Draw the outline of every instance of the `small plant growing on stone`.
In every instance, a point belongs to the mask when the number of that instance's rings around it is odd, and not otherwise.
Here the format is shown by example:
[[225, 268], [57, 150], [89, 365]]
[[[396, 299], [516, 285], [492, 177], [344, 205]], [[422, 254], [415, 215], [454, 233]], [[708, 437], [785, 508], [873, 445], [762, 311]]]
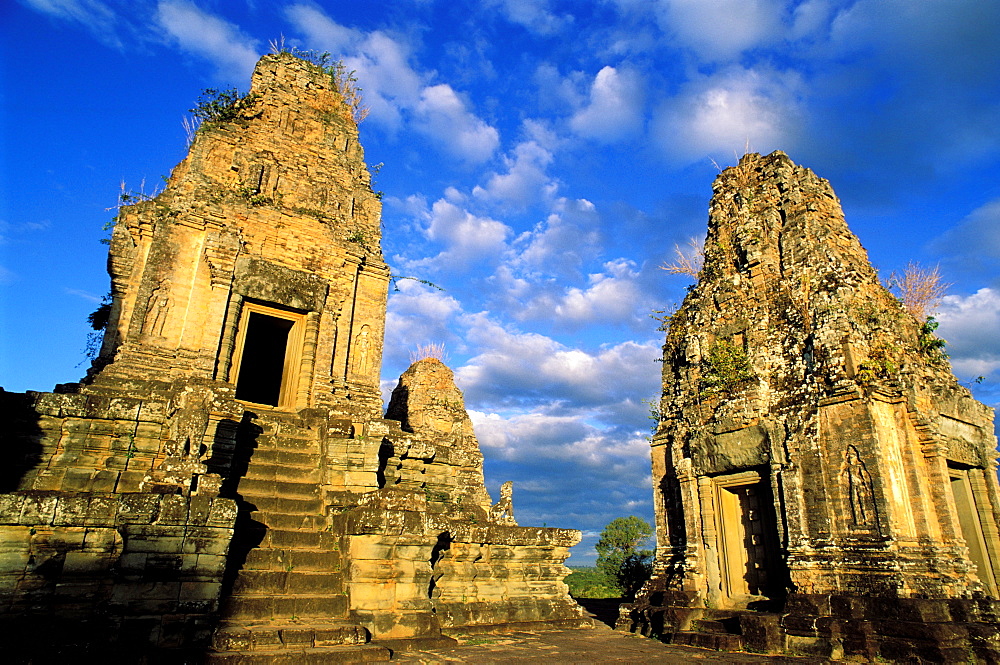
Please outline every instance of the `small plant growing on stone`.
[[935, 310], [940, 304], [951, 284], [944, 282], [938, 265], [931, 268], [925, 268], [914, 262], [909, 262], [901, 274], [892, 273], [888, 281], [888, 286], [896, 295], [907, 311], [920, 321], [933, 314]]
[[948, 357], [944, 350], [947, 343], [944, 339], [937, 337], [936, 331], [940, 323], [932, 316], [927, 318], [921, 326], [918, 335], [918, 349], [925, 355], [933, 359], [942, 359]]
[[673, 261], [666, 261], [659, 267], [671, 274], [685, 275], [697, 280], [704, 265], [705, 252], [703, 240], [696, 238], [690, 238], [685, 248], [675, 243], [674, 248], [675, 257]]
[[872, 346], [868, 359], [859, 364], [856, 374], [856, 380], [863, 385], [870, 385], [879, 380], [887, 380], [893, 378], [900, 368], [897, 359], [899, 348], [883, 341]]
[[96, 358], [102, 345], [104, 333], [108, 325], [111, 311], [111, 294], [109, 293], [104, 296], [96, 309], [87, 316], [87, 321], [93, 330], [88, 334], [84, 352], [86, 357], [90, 359]]
[[195, 107], [189, 110], [195, 120], [201, 122], [218, 123], [231, 122], [237, 119], [256, 102], [257, 96], [252, 94], [243, 95], [235, 88], [223, 90], [209, 88], [203, 90], [196, 103]]
[[409, 355], [411, 364], [427, 358], [434, 358], [443, 362], [447, 361], [448, 355], [445, 349], [445, 343], [438, 343], [418, 344], [415, 351], [411, 351]]
[[400, 281], [407, 280], [411, 280], [440, 291], [444, 291], [444, 288], [430, 281], [411, 276], [403, 276], [390, 274], [389, 280], [394, 292], [399, 292], [400, 290], [398, 283]]
[[741, 385], [755, 378], [749, 356], [742, 346], [728, 340], [717, 340], [702, 361], [701, 394], [706, 396], [729, 393]]

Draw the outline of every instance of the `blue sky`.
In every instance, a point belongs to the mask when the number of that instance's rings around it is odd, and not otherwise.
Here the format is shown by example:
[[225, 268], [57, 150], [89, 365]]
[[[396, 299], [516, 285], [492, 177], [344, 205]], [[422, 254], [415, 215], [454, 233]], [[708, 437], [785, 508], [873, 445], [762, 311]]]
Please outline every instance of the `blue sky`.
[[515, 510], [521, 524], [580, 528], [586, 535], [570, 564], [592, 562], [596, 533], [613, 518], [634, 513], [652, 521], [647, 409], [642, 401], [658, 394], [661, 335], [649, 313], [678, 305], [688, 282], [658, 269], [677, 244], [704, 233], [712, 178], [739, 153], [780, 149], [833, 183], [852, 227], [885, 277], [912, 261], [939, 265], [951, 289], [938, 314], [956, 373], [988, 405], [1000, 403], [1000, 2], [977, 0], [804, 0], [406, 1], [386, 3], [21, 0], [0, 5], [0, 138], [0, 384], [8, 390], [44, 390], [82, 376], [87, 316], [108, 289], [102, 227], [112, 216], [120, 184], [152, 194], [185, 152], [184, 117], [204, 87], [246, 87], [255, 60], [283, 35], [285, 45], [330, 52], [356, 71], [371, 112], [360, 128], [368, 164], [383, 163], [375, 188], [384, 192], [384, 252], [395, 273], [434, 281], [443, 292], [406, 280], [390, 298], [383, 379], [389, 389], [419, 344], [444, 343], [477, 428], [492, 494], [507, 479], [515, 480]]

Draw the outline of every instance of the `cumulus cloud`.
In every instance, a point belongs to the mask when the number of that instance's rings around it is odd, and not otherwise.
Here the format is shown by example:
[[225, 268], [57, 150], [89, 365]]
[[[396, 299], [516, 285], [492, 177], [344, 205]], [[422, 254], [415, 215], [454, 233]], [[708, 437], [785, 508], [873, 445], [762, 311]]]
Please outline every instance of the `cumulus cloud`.
[[492, 173], [484, 186], [476, 186], [473, 190], [473, 197], [498, 204], [522, 208], [537, 202], [549, 200], [557, 192], [558, 184], [546, 173], [546, 169], [553, 160], [553, 154], [533, 139], [518, 144], [510, 154], [505, 156], [503, 160], [507, 169], [505, 173]]
[[[652, 521], [648, 495], [652, 491], [648, 442], [640, 435], [625, 429], [598, 428], [587, 422], [583, 414], [564, 415], [547, 413], [542, 408], [533, 411], [506, 415], [470, 409], [470, 414], [485, 457], [485, 473], [488, 485], [496, 485], [505, 480], [513, 480], [515, 509], [521, 523], [544, 524], [551, 526], [569, 526], [591, 532], [599, 531], [614, 518], [637, 513]], [[574, 548], [574, 557], [585, 557], [584, 562], [574, 559], [574, 563], [584, 563], [593, 558], [592, 541]]]
[[499, 145], [499, 134], [497, 130], [469, 111], [466, 104], [448, 84], [439, 84], [424, 88], [415, 109], [416, 126], [437, 142], [445, 152], [463, 160], [474, 163], [481, 162], [491, 157]]
[[539, 223], [530, 231], [519, 236], [515, 244], [520, 253], [509, 262], [521, 271], [529, 273], [543, 273], [566, 276], [576, 274], [587, 259], [596, 257], [600, 249], [600, 217], [593, 203], [585, 199], [570, 199], [563, 197], [554, 202], [553, 211], [544, 221]]
[[782, 18], [785, 3], [781, 0], [661, 0], [658, 4], [658, 17], [662, 29], [673, 37], [678, 45], [690, 49], [704, 60], [713, 62], [733, 59], [746, 50], [773, 42], [782, 35]]
[[259, 57], [258, 42], [242, 33], [236, 26], [202, 10], [190, 3], [171, 0], [163, 0], [157, 5], [156, 21], [165, 34], [184, 50], [208, 60], [216, 66], [220, 76], [242, 81], [248, 79]]
[[570, 121], [570, 127], [579, 135], [604, 143], [611, 143], [632, 135], [641, 129], [643, 117], [642, 113], [644, 96], [642, 81], [638, 74], [631, 70], [606, 66], [598, 72], [591, 86], [588, 104], [574, 115]]
[[643, 303], [644, 299], [636, 280], [639, 276], [634, 263], [623, 259], [619, 259], [606, 263], [604, 272], [589, 275], [590, 283], [586, 289], [570, 288], [555, 308], [555, 314], [561, 322], [581, 325], [622, 322], [637, 319], [636, 310], [649, 310]]
[[675, 97], [667, 101], [659, 111], [654, 122], [654, 133], [659, 143], [671, 159], [682, 162], [695, 161], [714, 154], [729, 156], [748, 142], [753, 150], [768, 152], [775, 149], [789, 149], [796, 143], [802, 112], [803, 82], [795, 72], [780, 72], [768, 69], [747, 69], [732, 67], [709, 76], [702, 76], [690, 80]]
[[363, 92], [365, 103], [370, 108], [369, 119], [392, 132], [398, 131], [406, 121], [434, 142], [444, 153], [470, 163], [479, 163], [491, 157], [499, 145], [499, 132], [476, 115], [458, 93], [447, 83], [430, 84], [432, 74], [418, 72], [410, 63], [410, 49], [404, 42], [382, 31], [363, 32], [340, 25], [314, 6], [298, 4], [286, 9], [287, 19], [305, 35], [308, 43], [320, 50], [326, 50], [342, 58], [348, 70], [355, 71]]
[[502, 325], [484, 313], [463, 315], [461, 322], [466, 328], [466, 340], [482, 350], [457, 371], [462, 386], [477, 404], [494, 408], [519, 404], [541, 398], [588, 406], [619, 402], [628, 398], [637, 404], [640, 399], [657, 391], [658, 375], [653, 364], [659, 353], [659, 345], [652, 341], [644, 343], [628, 341], [592, 352], [567, 347], [549, 337], [536, 333], [523, 333]]
[[544, 35], [553, 33], [572, 22], [572, 15], [557, 16], [550, 11], [548, 0], [493, 0], [487, 3], [486, 8], [499, 8], [506, 19], [511, 22], [522, 26], [532, 32]]
[[460, 193], [451, 189], [445, 197], [438, 200], [428, 209], [419, 213], [424, 224], [423, 231], [426, 238], [445, 247], [436, 257], [407, 262], [408, 267], [422, 267], [464, 271], [477, 263], [493, 265], [503, 256], [507, 248], [506, 240], [511, 234], [511, 228], [499, 221], [475, 215], [463, 207]]
[[962, 380], [967, 380], [980, 376], [989, 377], [1000, 370], [1000, 313], [1000, 290], [983, 288], [968, 296], [949, 295], [945, 297], [939, 309], [938, 316], [941, 336], [948, 341], [947, 348], [955, 374]]

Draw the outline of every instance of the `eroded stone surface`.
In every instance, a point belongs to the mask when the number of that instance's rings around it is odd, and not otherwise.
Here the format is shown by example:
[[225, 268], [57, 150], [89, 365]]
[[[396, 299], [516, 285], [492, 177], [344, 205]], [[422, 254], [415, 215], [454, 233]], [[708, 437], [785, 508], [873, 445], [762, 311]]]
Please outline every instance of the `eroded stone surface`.
[[765, 157], [749, 154], [715, 180], [703, 271], [681, 308], [671, 318], [664, 350], [662, 421], [652, 445], [658, 544], [654, 577], [635, 606], [623, 608], [622, 626], [663, 633], [693, 631], [704, 612], [753, 608], [784, 612], [780, 629], [760, 632], [762, 648], [814, 648], [869, 657], [996, 658], [997, 580], [1000, 575], [999, 509], [992, 410], [975, 401], [952, 375], [946, 359], [932, 349], [918, 323], [881, 284], [857, 238], [848, 229], [837, 198], [827, 182], [778, 152]]
[[379, 385], [388, 273], [380, 251], [380, 203], [372, 191], [355, 123], [327, 71], [286, 54], [263, 57], [253, 75], [250, 104], [233, 120], [204, 124], [161, 195], [123, 208], [113, 234], [109, 258], [113, 303], [101, 355], [82, 385], [61, 386], [59, 393], [0, 394], [6, 420], [0, 508], [0, 616], [11, 653], [50, 648], [53, 655], [133, 655], [148, 648], [205, 651], [213, 662], [260, 662], [261, 657], [341, 662], [387, 658], [388, 650], [366, 644], [371, 638], [441, 639], [442, 633], [506, 625], [586, 624], [563, 582], [568, 548], [579, 541], [579, 531], [519, 527], [491, 518], [478, 443], [449, 369], [436, 361], [420, 361], [400, 379], [405, 396], [382, 418]]

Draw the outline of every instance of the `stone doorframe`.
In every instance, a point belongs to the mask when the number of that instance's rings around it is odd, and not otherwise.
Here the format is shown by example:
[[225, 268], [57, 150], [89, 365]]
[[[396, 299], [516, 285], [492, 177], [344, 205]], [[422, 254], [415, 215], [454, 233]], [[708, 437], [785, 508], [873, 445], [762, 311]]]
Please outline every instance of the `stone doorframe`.
[[997, 531], [990, 504], [987, 485], [983, 476], [984, 469], [949, 462], [947, 470], [952, 494], [955, 504], [961, 534], [969, 551], [969, 557], [975, 565], [978, 576], [987, 594], [995, 598], [998, 597], [997, 563], [998, 559], [997, 547], [998, 543]]
[[[749, 562], [749, 556], [745, 542], [746, 535], [741, 504], [735, 494], [736, 488], [753, 486], [763, 488], [767, 479], [758, 471], [751, 470], [732, 474], [712, 477], [702, 477], [699, 487], [702, 524], [708, 527], [704, 533], [708, 582], [707, 599], [709, 607], [726, 608], [744, 608], [752, 601], [765, 600], [767, 596], [750, 593], [746, 578], [746, 567]], [[774, 506], [763, 506], [759, 518], [763, 521], [764, 537], [775, 542], [767, 542], [767, 549], [776, 555], [779, 549], [777, 525], [767, 516]], [[767, 573], [777, 576], [782, 563], [776, 560]]]

